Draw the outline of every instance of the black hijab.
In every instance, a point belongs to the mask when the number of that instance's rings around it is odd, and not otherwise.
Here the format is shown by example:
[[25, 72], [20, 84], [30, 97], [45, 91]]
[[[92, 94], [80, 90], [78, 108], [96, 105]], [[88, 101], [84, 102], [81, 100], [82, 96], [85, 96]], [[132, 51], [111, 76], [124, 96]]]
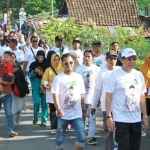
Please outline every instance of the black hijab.
[[[44, 73], [47, 68], [51, 66], [50, 65], [46, 58], [45, 57], [45, 52], [42, 50], [40, 50], [37, 52], [36, 59], [37, 60], [32, 63], [31, 64], [29, 68], [29, 72], [34, 71], [32, 70], [36, 70], [34, 69], [40, 67], [42, 69], [43, 73]], [[43, 56], [43, 58], [44, 58], [42, 63], [39, 63], [38, 59], [37, 58], [39, 56]], [[40, 77], [37, 73], [36, 77], [40, 79], [43, 77], [41, 75]]]

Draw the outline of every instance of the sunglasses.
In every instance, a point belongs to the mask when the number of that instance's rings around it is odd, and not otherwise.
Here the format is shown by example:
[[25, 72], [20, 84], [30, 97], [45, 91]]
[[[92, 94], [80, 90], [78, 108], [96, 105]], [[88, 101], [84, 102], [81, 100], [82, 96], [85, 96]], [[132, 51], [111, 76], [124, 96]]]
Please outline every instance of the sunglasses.
[[33, 40], [32, 42], [39, 42], [37, 40]]
[[117, 60], [117, 58], [108, 58], [110, 61], [115, 60]]
[[71, 62], [64, 62], [62, 63], [66, 66], [70, 64], [71, 66], [73, 63], [73, 61], [69, 61]]
[[96, 47], [100, 47], [102, 46], [98, 44], [96, 44], [92, 46]]

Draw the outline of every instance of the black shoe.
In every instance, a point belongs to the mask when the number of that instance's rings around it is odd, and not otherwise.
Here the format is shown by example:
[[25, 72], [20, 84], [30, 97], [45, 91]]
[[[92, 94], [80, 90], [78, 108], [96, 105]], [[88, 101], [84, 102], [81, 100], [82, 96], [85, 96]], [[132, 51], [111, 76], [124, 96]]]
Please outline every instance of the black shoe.
[[33, 121], [33, 125], [37, 125], [37, 122], [35, 121]]
[[93, 137], [95, 138], [93, 138], [88, 141], [87, 140], [87, 144], [92, 145], [96, 145], [97, 143], [97, 138]]

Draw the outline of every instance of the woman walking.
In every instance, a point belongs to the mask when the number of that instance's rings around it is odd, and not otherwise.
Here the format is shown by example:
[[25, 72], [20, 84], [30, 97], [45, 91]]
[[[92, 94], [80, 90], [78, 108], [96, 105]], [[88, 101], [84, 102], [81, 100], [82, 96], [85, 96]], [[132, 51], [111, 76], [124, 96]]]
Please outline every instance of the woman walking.
[[31, 64], [29, 68], [29, 77], [31, 82], [32, 90], [32, 95], [34, 106], [33, 105], [34, 109], [33, 111], [34, 115], [33, 120], [33, 125], [37, 125], [38, 120], [38, 116], [40, 104], [41, 104], [42, 111], [41, 120], [41, 126], [46, 126], [48, 115], [47, 105], [46, 101], [46, 97], [44, 93], [41, 88], [41, 82], [44, 71], [50, 66], [48, 61], [46, 60], [44, 51], [40, 50], [37, 52], [36, 61], [32, 63]]
[[22, 111], [23, 109], [25, 112], [26, 108], [25, 100], [26, 95], [30, 92], [29, 91], [27, 84], [27, 81], [26, 83], [25, 79], [21, 66], [17, 63], [16, 58], [16, 56], [13, 52], [12, 54], [12, 61], [14, 69], [14, 73], [15, 77], [14, 83], [12, 85], [12, 91], [14, 91], [14, 87], [16, 86], [17, 87], [19, 91], [19, 95], [15, 95], [15, 92], [12, 96], [12, 113], [14, 117], [14, 123], [15, 125], [19, 125], [19, 118]]
[[[52, 55], [50, 61], [51, 59], [51, 67], [47, 68], [43, 75], [42, 82], [41, 81], [42, 85], [42, 87], [43, 91], [46, 93], [46, 102], [49, 103], [50, 115], [50, 122], [51, 124], [52, 117], [52, 113], [56, 111], [54, 104], [52, 92], [51, 94], [51, 88], [54, 77], [58, 74], [64, 71], [63, 70], [63, 69], [61, 65], [61, 60], [59, 55], [55, 53], [53, 54]], [[57, 133], [56, 132], [56, 129], [50, 128], [52, 129], [51, 132], [53, 134]]]

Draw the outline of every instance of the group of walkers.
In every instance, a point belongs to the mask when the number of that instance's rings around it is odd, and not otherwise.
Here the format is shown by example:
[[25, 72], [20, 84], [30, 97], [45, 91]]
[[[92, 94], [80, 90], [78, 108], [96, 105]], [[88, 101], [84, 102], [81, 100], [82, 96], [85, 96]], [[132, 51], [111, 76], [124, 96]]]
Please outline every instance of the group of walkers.
[[[4, 36], [4, 41], [5, 45], [0, 48], [0, 58], [4, 68], [1, 72], [4, 72], [4, 76], [0, 82], [2, 89], [0, 94], [1, 98], [0, 100], [3, 104], [6, 118], [6, 122], [9, 136], [13, 137], [19, 135], [14, 130], [14, 124], [19, 126], [19, 117], [22, 110], [25, 110], [25, 97], [29, 93], [28, 84], [31, 84], [33, 104], [33, 125], [37, 126], [38, 124], [40, 106], [41, 104], [41, 126], [45, 127], [47, 125], [48, 117], [48, 107], [49, 105], [50, 119], [50, 124], [52, 124], [52, 118], [55, 111], [57, 115], [57, 128], [51, 128], [51, 133], [56, 135], [56, 150], [63, 150], [65, 136], [67, 129], [74, 128], [76, 135], [76, 139], [75, 150], [81, 150], [84, 148], [85, 140], [85, 134], [86, 126], [89, 127], [88, 132], [87, 143], [91, 145], [97, 144], [97, 137], [95, 136], [96, 124], [96, 111], [100, 105], [103, 115], [103, 124], [105, 135], [105, 150], [112, 150], [116, 149], [121, 150], [140, 150], [141, 131], [145, 133], [148, 128], [148, 118], [150, 110], [149, 95], [150, 97], [149, 86], [149, 54], [140, 71], [135, 70], [137, 55], [135, 51], [131, 48], [125, 48], [121, 53], [117, 42], [113, 42], [110, 47], [110, 49], [104, 56], [101, 52], [102, 48], [102, 43], [98, 40], [93, 41], [91, 45], [92, 49], [81, 51], [80, 46], [81, 43], [79, 39], [74, 39], [72, 43], [72, 49], [70, 50], [63, 43], [63, 39], [60, 35], [55, 37], [55, 46], [50, 49], [43, 38], [40, 39], [35, 33], [26, 39], [23, 35], [18, 34], [20, 40], [10, 32], [7, 36]], [[9, 68], [12, 63], [14, 70], [6, 72], [3, 71]], [[19, 95], [15, 93], [17, 87]], [[26, 43], [21, 42], [26, 40]], [[147, 98], [145, 101], [145, 95]]]

